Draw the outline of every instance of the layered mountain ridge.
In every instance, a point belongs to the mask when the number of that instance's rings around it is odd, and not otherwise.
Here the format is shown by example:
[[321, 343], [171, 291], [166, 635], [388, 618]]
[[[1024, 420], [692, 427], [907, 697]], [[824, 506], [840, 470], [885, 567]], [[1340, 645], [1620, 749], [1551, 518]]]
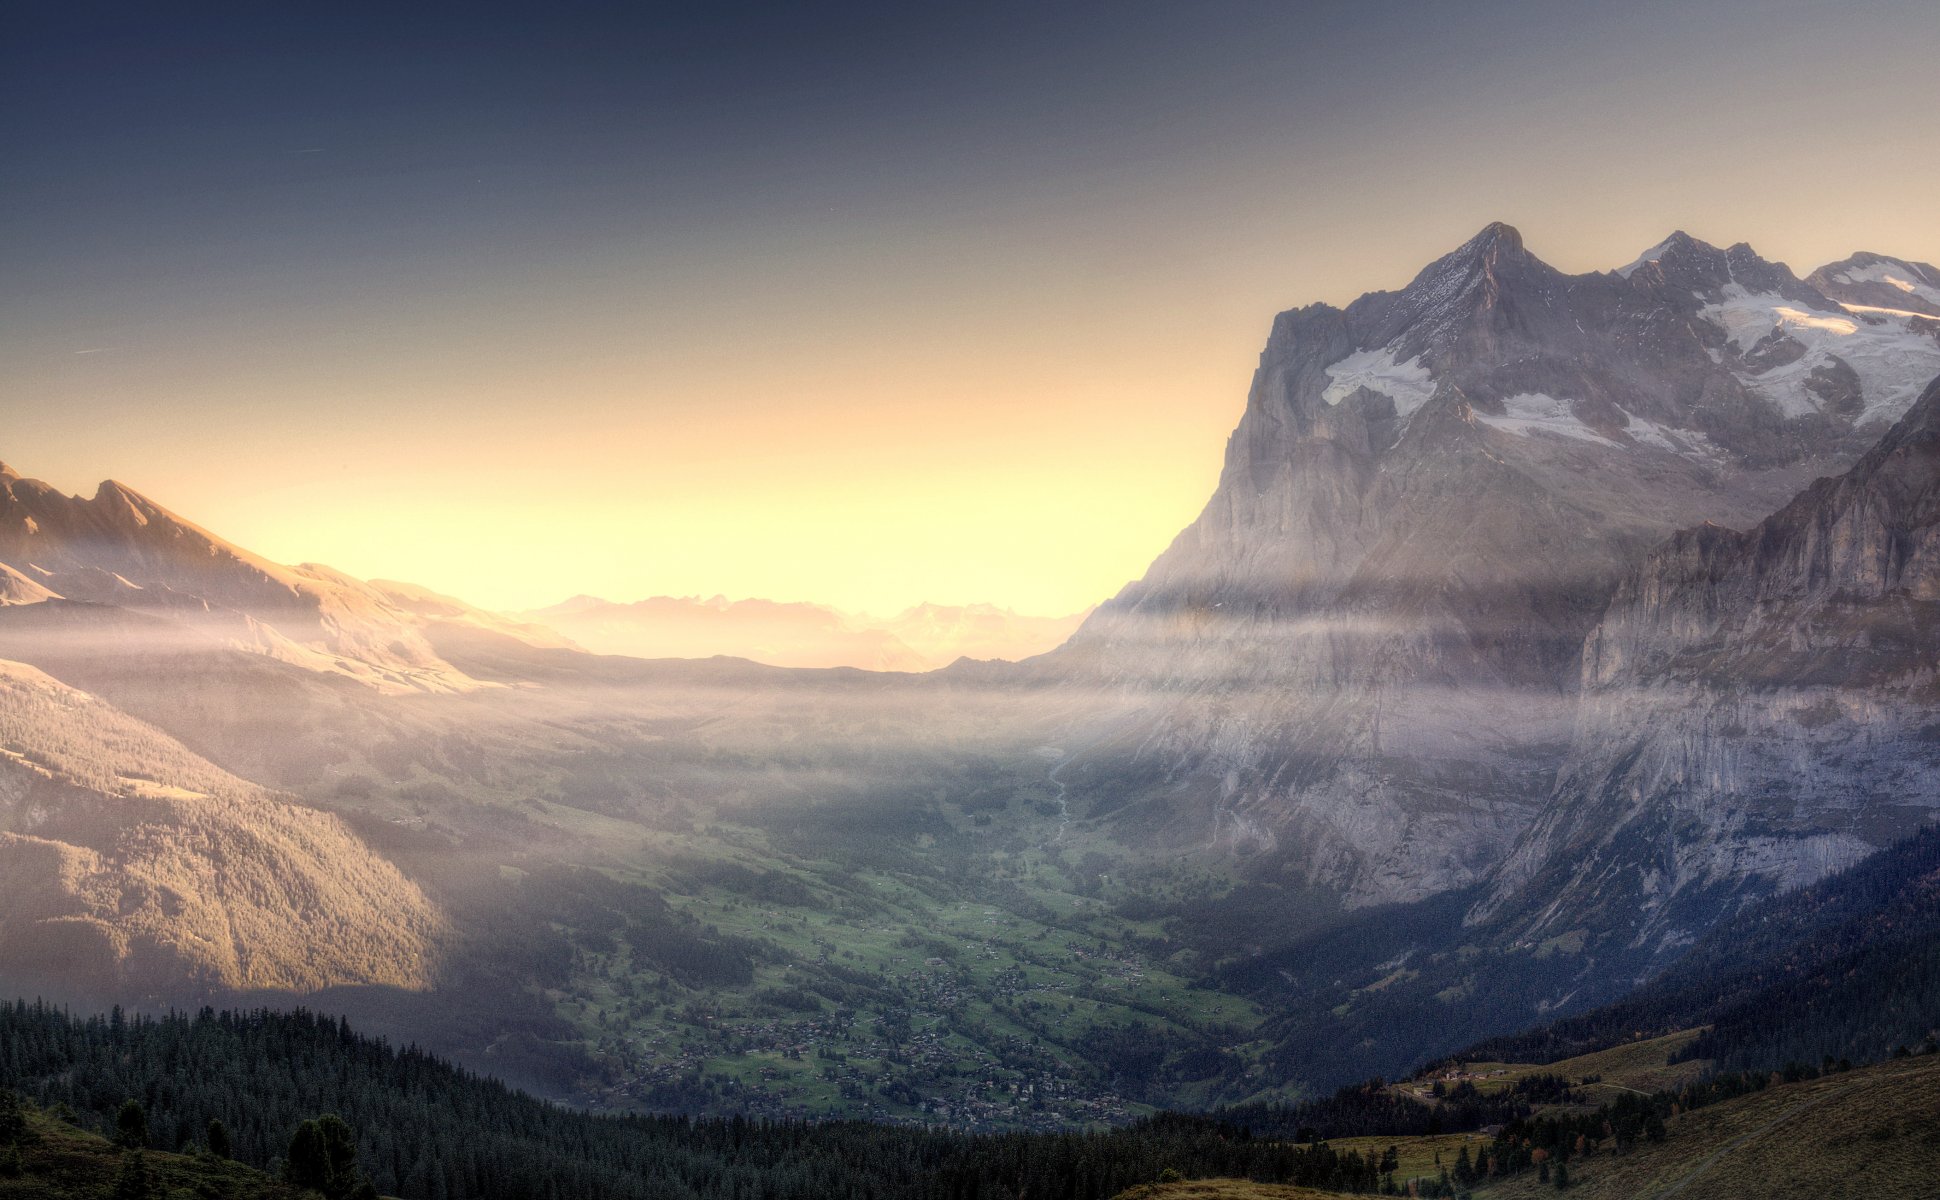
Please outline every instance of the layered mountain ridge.
[[660, 596], [626, 604], [581, 595], [547, 608], [519, 614], [517, 619], [553, 630], [590, 651], [651, 659], [732, 656], [776, 666], [817, 668], [848, 667], [882, 671], [927, 671], [964, 659], [1013, 661], [1049, 651], [1074, 631], [1085, 614], [1057, 617], [1033, 617], [988, 604], [950, 605], [923, 603], [886, 618], [847, 613], [825, 605], [767, 600]]
[[1525, 937], [1540, 938], [1586, 922], [1618, 933], [1658, 958], [1689, 941], [1722, 902], [1810, 883], [1931, 819], [1940, 808], [1940, 697], [1933, 668], [1940, 643], [1940, 379], [1916, 405], [1845, 475], [1820, 480], [1749, 531], [1703, 526], [1678, 533], [1624, 578], [1585, 647], [1577, 733], [1551, 803], [1499, 871], [1476, 917], [1521, 911]]
[[[484, 686], [439, 657], [423, 633], [428, 619], [488, 620], [488, 615], [451, 601], [440, 613], [428, 614], [420, 602], [428, 593], [408, 594], [386, 590], [319, 564], [279, 565], [229, 543], [116, 481], [104, 481], [91, 498], [71, 496], [0, 463], [0, 562], [8, 569], [0, 588], [9, 603], [57, 600], [102, 605], [160, 616], [222, 643], [318, 672], [338, 675], [386, 693], [461, 692]], [[495, 627], [515, 636], [557, 644], [557, 639], [501, 621]]]
[[1224, 847], [1285, 878], [1340, 892], [1350, 905], [1412, 900], [1487, 879], [1546, 805], [1573, 738], [1582, 648], [1623, 575], [1675, 529], [1708, 521], [1742, 529], [1781, 506], [1813, 477], [1850, 466], [1940, 371], [1940, 324], [1912, 314], [1852, 310], [1741, 244], [1723, 250], [1677, 233], [1618, 271], [1565, 276], [1530, 254], [1513, 228], [1493, 224], [1396, 292], [1374, 292], [1341, 309], [1315, 304], [1277, 317], [1213, 499], [1143, 577], [1105, 605], [1049, 660], [1073, 676], [1102, 678], [1122, 690], [1122, 709], [1089, 723], [1087, 750], [1063, 777], [1096, 813], [1178, 846]]

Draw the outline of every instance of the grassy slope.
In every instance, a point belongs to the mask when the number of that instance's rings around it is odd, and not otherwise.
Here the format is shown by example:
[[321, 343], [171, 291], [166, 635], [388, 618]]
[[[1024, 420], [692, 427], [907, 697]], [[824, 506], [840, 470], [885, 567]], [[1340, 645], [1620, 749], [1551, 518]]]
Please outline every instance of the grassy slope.
[[[1921, 1196], [1940, 1191], [1940, 1055], [1887, 1063], [1768, 1090], [1671, 1118], [1666, 1141], [1619, 1157], [1596, 1156], [1572, 1162], [1572, 1194], [1587, 1200], [1612, 1200], [1676, 1195], [1681, 1200], [1735, 1200], [1740, 1197]], [[1505, 1198], [1556, 1194], [1525, 1176], [1485, 1190], [1484, 1196]]]
[[[1682, 1200], [1739, 1200], [1744, 1197], [1907, 1197], [1940, 1194], [1940, 1055], [1900, 1060], [1767, 1090], [1671, 1118], [1665, 1143], [1642, 1145], [1622, 1156], [1599, 1154], [1571, 1161], [1572, 1186], [1564, 1194], [1587, 1200], [1646, 1200], [1674, 1196]], [[1489, 1140], [1473, 1133], [1416, 1138], [1371, 1137], [1333, 1140], [1333, 1147], [1363, 1152], [1396, 1146], [1401, 1166], [1398, 1178], [1433, 1177], [1442, 1165], [1452, 1165], [1462, 1144], [1473, 1154]], [[1647, 1084], [1662, 1064], [1663, 1043], [1691, 1039], [1696, 1031], [1521, 1071], [1544, 1070], [1574, 1078], [1588, 1072]], [[1125, 1200], [1252, 1200], [1330, 1195], [1228, 1179], [1153, 1186], [1125, 1193]], [[1480, 1200], [1528, 1200], [1560, 1194], [1527, 1172], [1515, 1178], [1474, 1188]]]
[[[21, 1148], [22, 1174], [14, 1178], [0, 1177], [0, 1200], [97, 1200], [111, 1195], [123, 1161], [123, 1152], [101, 1137], [32, 1111], [28, 1115], [30, 1133]], [[151, 1180], [162, 1186], [153, 1194], [172, 1196], [179, 1194], [235, 1200], [295, 1200], [312, 1195], [287, 1186], [254, 1169], [224, 1160], [149, 1151], [143, 1155]]]
[[[1698, 1037], [1703, 1030], [1693, 1029], [1640, 1040], [1547, 1064], [1466, 1061], [1461, 1069], [1476, 1077], [1475, 1086], [1485, 1093], [1509, 1088], [1518, 1079], [1537, 1074], [1556, 1074], [1579, 1086], [1595, 1104], [1609, 1102], [1618, 1091], [1651, 1092], [1670, 1089], [1703, 1077], [1712, 1065], [1703, 1059], [1670, 1064], [1669, 1056]], [[1582, 1084], [1587, 1077], [1599, 1079], [1597, 1083]]]
[[1343, 1194], [1291, 1186], [1257, 1183], [1245, 1180], [1218, 1179], [1144, 1185], [1123, 1191], [1115, 1200], [1333, 1200]]
[[139, 995], [184, 978], [220, 986], [307, 989], [350, 983], [413, 987], [425, 985], [442, 920], [418, 888], [353, 834], [342, 820], [293, 803], [218, 768], [160, 731], [21, 664], [0, 662], [0, 963], [19, 984], [84, 977], [118, 993]]

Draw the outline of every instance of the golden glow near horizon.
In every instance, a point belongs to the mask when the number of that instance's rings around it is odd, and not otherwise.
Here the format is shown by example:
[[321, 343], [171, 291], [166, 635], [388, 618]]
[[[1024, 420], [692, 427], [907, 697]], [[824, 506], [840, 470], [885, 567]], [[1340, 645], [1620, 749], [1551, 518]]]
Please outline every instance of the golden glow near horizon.
[[[111, 475], [259, 554], [415, 582], [502, 610], [544, 605], [576, 593], [760, 596], [886, 613], [913, 603], [989, 601], [1048, 616], [1093, 605], [1142, 572], [1209, 496], [1274, 312], [1396, 286], [1493, 219], [1518, 225], [1532, 251], [1568, 272], [1615, 268], [1678, 227], [1718, 245], [1743, 240], [1801, 273], [1860, 249], [1940, 261], [1940, 109], [1848, 98], [1793, 105], [1785, 81], [1861, 69], [1882, 81], [1925, 77], [1937, 42], [1933, 6], [1883, 1], [1790, 20], [1678, 9], [1491, 7], [1236, 11], [1232, 28], [1163, 6], [1146, 41], [1132, 24], [1023, 54], [997, 22], [982, 49], [904, 73], [886, 51], [837, 62], [780, 55], [770, 92], [641, 93], [635, 110], [606, 107], [646, 79], [623, 55], [593, 75], [580, 46], [500, 108], [453, 102], [471, 70], [428, 76], [406, 59], [382, 79], [419, 110], [372, 98], [339, 126], [335, 70], [265, 112], [249, 75], [241, 134], [158, 109], [192, 164], [130, 142], [124, 124], [151, 110], [146, 91], [118, 98], [52, 71], [47, 94], [80, 114], [73, 139], [41, 138], [9, 246], [17, 285], [0, 294], [0, 460], [75, 491]], [[629, 141], [663, 111], [689, 121]], [[549, 108], [589, 79], [587, 107]], [[908, 43], [935, 54], [961, 44], [924, 35]], [[852, 93], [857, 71], [881, 92]]]
[[[1437, 235], [1409, 229], [1386, 245], [1312, 251], [1310, 266], [1278, 258], [1262, 266], [1207, 252], [1199, 269], [1067, 284], [1058, 295], [1041, 279], [1018, 279], [1027, 308], [989, 287], [872, 307], [865, 298], [818, 311], [800, 279], [762, 301], [695, 307], [670, 327], [630, 345], [618, 327], [573, 331], [494, 300], [472, 315], [492, 331], [455, 345], [438, 330], [397, 329], [367, 344], [282, 363], [217, 346], [159, 376], [140, 340], [59, 361], [31, 382], [38, 395], [88, 394], [119, 425], [112, 440], [62, 422], [59, 404], [15, 420], [0, 459], [73, 491], [112, 475], [241, 545], [281, 561], [320, 561], [366, 578], [403, 578], [499, 610], [539, 607], [582, 592], [625, 601], [658, 594], [757, 596], [887, 614], [917, 602], [994, 602], [1034, 614], [1065, 614], [1102, 601], [1143, 570], [1209, 497], [1273, 312], [1320, 295], [1340, 303], [1359, 290], [1394, 286], [1482, 223], [1466, 218]], [[1669, 227], [1659, 219], [1585, 248], [1548, 221], [1521, 222], [1530, 249], [1566, 270], [1619, 265]], [[1902, 227], [1852, 244], [1940, 258], [1929, 233]], [[1847, 252], [1817, 229], [1799, 271]], [[256, 396], [276, 395], [279, 415], [258, 420]]]

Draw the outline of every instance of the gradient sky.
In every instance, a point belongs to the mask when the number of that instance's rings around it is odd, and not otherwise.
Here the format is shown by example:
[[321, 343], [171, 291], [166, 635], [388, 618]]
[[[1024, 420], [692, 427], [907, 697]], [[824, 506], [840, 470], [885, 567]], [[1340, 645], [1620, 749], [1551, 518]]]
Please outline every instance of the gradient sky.
[[1614, 267], [1678, 227], [1721, 244], [1743, 240], [1803, 272], [1860, 248], [1940, 261], [1940, 6], [1929, 0], [1868, 3], [1548, 3], [667, 5], [9, 4], [0, 41], [0, 460], [74, 491], [111, 475], [259, 553], [430, 585], [494, 607], [532, 607], [585, 591], [625, 600], [664, 592], [807, 599], [881, 612], [919, 601], [989, 600], [1047, 614], [1083, 608], [1133, 578], [1205, 501], [1273, 312], [1393, 286], [1494, 218], [1519, 225], [1533, 251], [1568, 271]]

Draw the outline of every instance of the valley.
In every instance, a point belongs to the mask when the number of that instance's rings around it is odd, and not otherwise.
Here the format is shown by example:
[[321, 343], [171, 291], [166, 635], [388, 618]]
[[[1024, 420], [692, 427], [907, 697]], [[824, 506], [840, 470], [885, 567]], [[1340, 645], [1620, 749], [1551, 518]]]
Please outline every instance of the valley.
[[[421, 587], [263, 560], [118, 482], [73, 498], [6, 469], [0, 552], [17, 581], [0, 611], [0, 655], [207, 763], [341, 824], [332, 871], [374, 858], [409, 882], [413, 973], [304, 964], [208, 972], [155, 966], [124, 938], [85, 976], [46, 956], [9, 961], [9, 987], [82, 1001], [324, 1003], [369, 1027], [554, 1097], [609, 1112], [869, 1119], [990, 1131], [1118, 1125], [1161, 1111], [1288, 1103], [1620, 998], [1746, 904], [1812, 883], [1928, 820], [1922, 684], [1894, 664], [1925, 649], [1933, 462], [1940, 321], [1854, 310], [1751, 251], [1674, 235], [1623, 271], [1562, 275], [1494, 224], [1395, 291], [1278, 318], [1216, 492], [1198, 523], [1052, 653], [913, 673], [593, 653], [533, 619], [595, 614], [649, 637], [656, 608], [575, 602], [552, 614], [497, 615]], [[903, 623], [919, 643], [1017, 632], [1003, 614], [926, 609]], [[11, 763], [39, 763], [67, 735], [28, 725], [6, 734]], [[354, 962], [396, 961], [383, 920], [339, 938]], [[144, 770], [150, 803], [189, 804], [201, 775]], [[1815, 382], [1762, 419], [1793, 364], [1817, 362]], [[1707, 703], [1703, 767], [1687, 767], [1689, 710]], [[300, 912], [311, 888], [293, 868], [267, 886]], [[681, 622], [728, 620], [734, 606], [681, 604]], [[1896, 785], [1857, 747], [1891, 740]], [[827, 633], [827, 612], [785, 616]]]
[[1934, 0], [1539, 3], [960, 3], [143, 5], [9, 5], [0, 54], [0, 1200], [1536, 1200], [1892, 1200], [1940, 1194], [1940, 488], [1940, 108], [1917, 100], [1940, 55]]

